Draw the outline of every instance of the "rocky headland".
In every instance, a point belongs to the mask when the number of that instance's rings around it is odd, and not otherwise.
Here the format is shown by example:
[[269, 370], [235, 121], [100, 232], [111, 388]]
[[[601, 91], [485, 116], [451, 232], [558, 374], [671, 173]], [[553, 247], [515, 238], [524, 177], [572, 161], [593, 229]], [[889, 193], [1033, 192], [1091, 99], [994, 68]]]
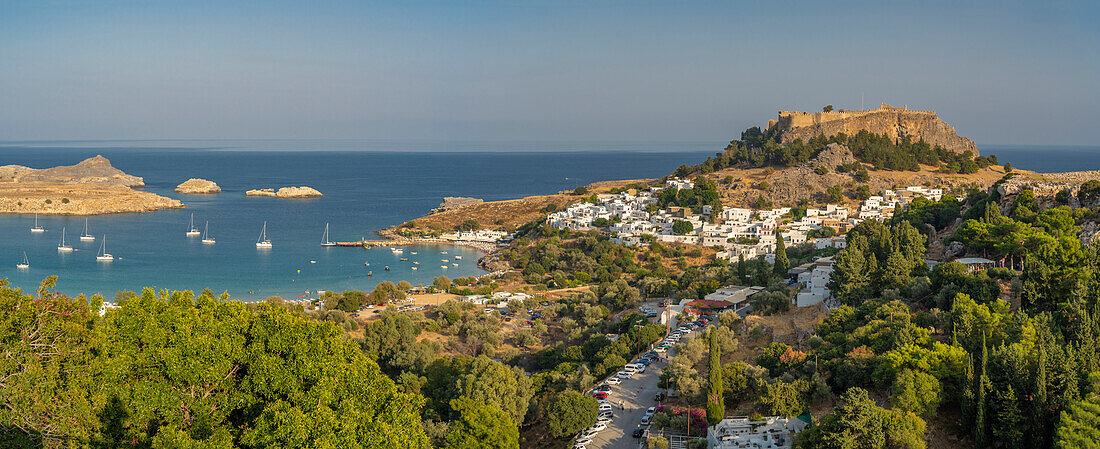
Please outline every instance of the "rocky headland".
[[324, 196], [322, 193], [315, 189], [305, 186], [299, 187], [282, 187], [277, 190], [272, 188], [254, 189], [246, 191], [246, 196], [260, 196], [282, 198], [315, 198]]
[[221, 189], [215, 182], [198, 178], [192, 178], [176, 186], [177, 187], [173, 190], [178, 193], [189, 194], [213, 194], [220, 193]]
[[61, 166], [43, 169], [35, 169], [18, 165], [12, 165], [0, 166], [0, 182], [30, 183], [35, 182], [70, 184], [82, 184], [107, 185], [129, 187], [145, 187], [143, 178], [127, 174], [111, 165], [110, 161], [101, 155], [97, 155], [72, 166]]
[[42, 169], [37, 169], [16, 165], [0, 166], [0, 213], [88, 215], [115, 213], [146, 212], [169, 208], [181, 208], [185, 205], [177, 200], [147, 192], [137, 191], [130, 187], [144, 187], [143, 178], [127, 174], [116, 168], [104, 156], [96, 156], [71, 166], [64, 166]]
[[768, 130], [776, 129], [781, 135], [781, 143], [788, 144], [797, 139], [807, 142], [814, 137], [820, 135], [831, 136], [842, 132], [850, 136], [862, 130], [889, 137], [897, 142], [904, 136], [908, 136], [914, 141], [923, 140], [933, 146], [937, 145], [961, 153], [969, 150], [974, 156], [978, 155], [978, 149], [972, 140], [958, 135], [953, 127], [939, 118], [935, 111], [923, 111], [909, 110], [908, 106], [898, 108], [884, 103], [878, 109], [857, 111], [843, 110], [820, 112], [780, 111], [776, 120], [769, 121]]

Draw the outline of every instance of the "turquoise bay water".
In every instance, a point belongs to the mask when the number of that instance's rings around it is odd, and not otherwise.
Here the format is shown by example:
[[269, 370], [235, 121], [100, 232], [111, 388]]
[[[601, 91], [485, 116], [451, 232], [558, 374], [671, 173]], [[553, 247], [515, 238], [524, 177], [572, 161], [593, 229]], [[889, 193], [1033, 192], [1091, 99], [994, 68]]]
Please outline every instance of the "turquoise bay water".
[[[330, 240], [344, 241], [375, 238], [374, 231], [425, 214], [446, 196], [467, 196], [496, 200], [551, 193], [600, 180], [664, 176], [683, 163], [696, 163], [723, 146], [717, 143], [649, 144], [577, 144], [308, 141], [157, 141], [149, 142], [0, 142], [0, 165], [17, 164], [38, 168], [72, 164], [100, 153], [125, 172], [145, 178], [147, 191], [179, 199], [189, 206], [185, 209], [88, 217], [91, 234], [107, 237], [108, 251], [118, 258], [109, 264], [94, 260], [101, 241], [80, 242], [85, 217], [39, 216], [46, 234], [30, 234], [34, 216], [0, 214], [0, 277], [30, 292], [46, 275], [59, 275], [58, 290], [69, 295], [102, 293], [110, 299], [119, 290], [136, 290], [146, 287], [197, 290], [208, 287], [246, 301], [277, 295], [292, 299], [319, 290], [369, 289], [385, 280], [428, 284], [439, 274], [455, 277], [484, 273], [475, 266], [481, 252], [457, 246], [406, 247], [400, 257], [388, 249], [328, 248], [318, 246], [325, 224], [330, 223]], [[324, 192], [325, 199], [283, 199], [243, 196], [248, 188], [308, 185]], [[216, 195], [180, 195], [171, 191], [178, 183], [192, 177], [214, 180], [224, 191]], [[207, 220], [216, 245], [202, 245], [199, 238], [184, 236], [191, 213], [200, 231]], [[274, 248], [260, 251], [254, 245], [264, 220]], [[56, 251], [63, 226], [75, 252], [66, 254]], [[32, 266], [26, 272], [15, 269], [25, 250]], [[413, 261], [421, 261], [417, 271], [410, 270]]]

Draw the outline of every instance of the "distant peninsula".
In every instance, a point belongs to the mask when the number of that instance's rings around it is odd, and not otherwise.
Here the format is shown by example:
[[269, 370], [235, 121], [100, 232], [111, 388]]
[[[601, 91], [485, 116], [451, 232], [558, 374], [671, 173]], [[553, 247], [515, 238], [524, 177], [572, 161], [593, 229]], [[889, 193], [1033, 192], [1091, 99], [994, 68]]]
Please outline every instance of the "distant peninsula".
[[324, 195], [319, 191], [310, 187], [304, 186], [299, 187], [282, 187], [277, 190], [272, 188], [253, 189], [245, 192], [246, 196], [260, 196], [282, 198], [311, 198], [324, 197]]
[[111, 165], [107, 158], [97, 155], [75, 165], [38, 169], [17, 165], [0, 166], [0, 213], [83, 215], [155, 211], [160, 209], [181, 208], [185, 207], [181, 201], [147, 192], [137, 191], [133, 187], [145, 187], [143, 178], [127, 174]]

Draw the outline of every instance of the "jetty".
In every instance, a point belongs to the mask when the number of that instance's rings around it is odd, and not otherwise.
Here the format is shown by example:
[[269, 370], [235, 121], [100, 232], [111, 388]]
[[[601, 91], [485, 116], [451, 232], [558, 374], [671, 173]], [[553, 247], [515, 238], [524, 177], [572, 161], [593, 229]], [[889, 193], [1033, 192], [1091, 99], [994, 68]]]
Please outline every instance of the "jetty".
[[377, 241], [359, 240], [361, 241], [343, 242], [335, 242], [335, 246], [342, 247], [361, 247], [367, 249], [371, 249], [376, 245]]

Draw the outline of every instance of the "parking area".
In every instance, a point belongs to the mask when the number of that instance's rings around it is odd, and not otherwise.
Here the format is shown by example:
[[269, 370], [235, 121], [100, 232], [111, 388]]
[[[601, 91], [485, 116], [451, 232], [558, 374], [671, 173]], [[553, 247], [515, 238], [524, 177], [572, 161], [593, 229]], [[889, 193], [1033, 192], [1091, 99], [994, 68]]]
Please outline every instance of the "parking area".
[[[657, 395], [667, 393], [664, 389], [657, 388], [660, 375], [672, 355], [667, 352], [652, 351], [649, 364], [644, 371], [620, 378], [618, 382], [613, 381], [603, 384], [609, 387], [597, 387], [597, 391], [606, 388], [607, 396], [601, 403], [610, 405], [613, 418], [604, 429], [595, 432], [590, 442], [575, 446], [587, 449], [634, 449], [639, 447], [640, 439], [633, 436], [634, 431], [640, 427], [649, 409], [660, 404], [657, 400]], [[667, 338], [654, 347], [669, 345], [675, 342], [675, 338]], [[685, 339], [692, 331], [682, 332]]]

